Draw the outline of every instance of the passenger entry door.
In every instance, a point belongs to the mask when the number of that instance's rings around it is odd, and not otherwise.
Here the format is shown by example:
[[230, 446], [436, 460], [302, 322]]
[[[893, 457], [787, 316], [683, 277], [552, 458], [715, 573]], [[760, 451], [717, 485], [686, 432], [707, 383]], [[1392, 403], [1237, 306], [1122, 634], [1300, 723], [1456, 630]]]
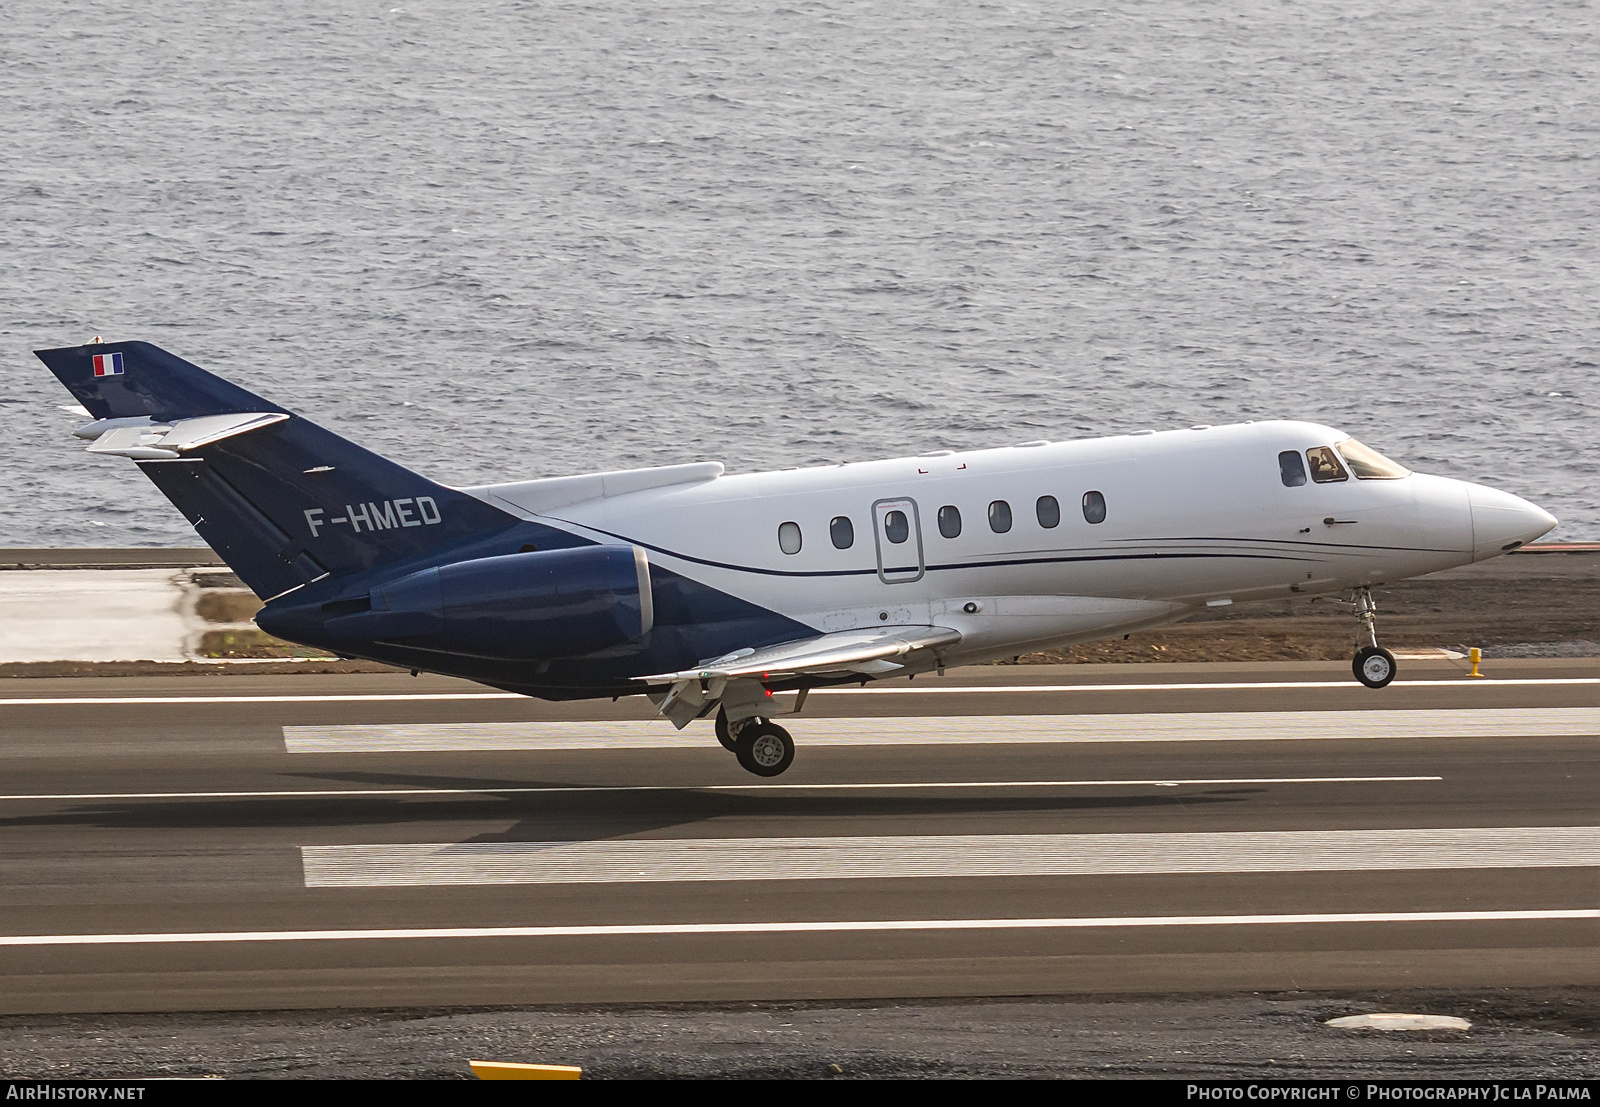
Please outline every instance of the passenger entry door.
[[920, 580], [925, 573], [924, 553], [917, 502], [909, 498], [891, 498], [876, 501], [872, 508], [874, 537], [879, 578], [886, 584], [908, 583]]

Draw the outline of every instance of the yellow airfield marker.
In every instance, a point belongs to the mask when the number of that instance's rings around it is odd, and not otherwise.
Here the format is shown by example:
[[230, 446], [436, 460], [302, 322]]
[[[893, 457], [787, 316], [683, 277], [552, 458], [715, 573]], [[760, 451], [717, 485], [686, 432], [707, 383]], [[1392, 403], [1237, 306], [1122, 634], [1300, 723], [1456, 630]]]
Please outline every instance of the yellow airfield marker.
[[1482, 653], [1480, 648], [1473, 647], [1468, 650], [1468, 655], [1471, 666], [1471, 671], [1469, 676], [1477, 678], [1484, 676], [1477, 670], [1482, 659]]
[[510, 1063], [470, 1060], [469, 1064], [474, 1074], [481, 1080], [576, 1080], [581, 1078], [581, 1068], [571, 1066]]

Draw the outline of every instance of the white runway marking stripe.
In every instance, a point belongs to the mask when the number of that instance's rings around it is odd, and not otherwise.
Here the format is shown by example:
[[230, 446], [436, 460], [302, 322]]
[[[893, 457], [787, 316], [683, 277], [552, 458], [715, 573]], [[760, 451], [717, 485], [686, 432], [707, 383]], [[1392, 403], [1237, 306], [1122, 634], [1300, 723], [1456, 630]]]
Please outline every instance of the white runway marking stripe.
[[502, 938], [612, 938], [616, 937], [835, 933], [1106, 929], [1129, 928], [1410, 923], [1517, 922], [1600, 920], [1600, 908], [1538, 910], [1371, 912], [1191, 916], [885, 920], [581, 925], [214, 932], [68, 934], [64, 935], [0, 935], [0, 947], [207, 944], [223, 943]]
[[[0, 707], [122, 705], [347, 703], [372, 702], [431, 702], [527, 700], [519, 693], [487, 692], [260, 695], [32, 697], [0, 698]], [[843, 695], [888, 695], [1112, 692], [1350, 689], [1361, 688], [1354, 680], [1313, 681], [1222, 682], [975, 686], [909, 685], [883, 685], [853, 688], [819, 688], [810, 693], [814, 696]], [[1397, 680], [1389, 687], [1450, 687], [1462, 690], [1516, 686], [1600, 685], [1600, 677], [1592, 678], [1537, 678]]]
[[[1157, 741], [1204, 741], [1600, 735], [1600, 708], [1293, 711], [1060, 715], [923, 716], [907, 718], [799, 718], [790, 727], [800, 747], [900, 744], [1049, 743]], [[706, 723], [679, 732], [660, 720], [475, 723], [283, 727], [285, 747], [289, 753], [310, 753], [717, 748]]]
[[252, 790], [240, 791], [29, 794], [0, 795], [0, 801], [121, 801], [148, 800], [488, 796], [519, 794], [562, 794], [605, 793], [807, 791], [1071, 788], [1138, 786], [1164, 787], [1229, 785], [1442, 782], [1443, 776], [1303, 777], [1104, 780], [889, 782], [787, 784], [774, 782], [736, 785], [581, 785], [521, 787], [349, 789]]
[[[1314, 681], [1150, 683], [987, 686], [895, 685], [885, 682], [864, 687], [815, 689], [811, 695], [914, 694], [1013, 692], [1166, 691], [1361, 688], [1359, 684], [1351, 680], [1323, 681]], [[1600, 678], [1506, 678], [1502, 679], [1457, 677], [1448, 679], [1432, 679], [1394, 680], [1390, 687], [1441, 687], [1474, 688], [1502, 686], [1569, 685], [1600, 684]]]
[[260, 704], [394, 702], [431, 702], [498, 700], [527, 700], [522, 694], [503, 692], [465, 692], [457, 693], [255, 695], [157, 696], [99, 697], [17, 698], [0, 699], [0, 706], [159, 705], [216, 704]]
[[619, 839], [561, 842], [491, 842], [301, 847], [306, 887], [362, 887], [501, 884], [545, 884], [960, 877], [1411, 870], [1600, 866], [1600, 826], [1332, 831], [1080, 834], [924, 835], [715, 839]]

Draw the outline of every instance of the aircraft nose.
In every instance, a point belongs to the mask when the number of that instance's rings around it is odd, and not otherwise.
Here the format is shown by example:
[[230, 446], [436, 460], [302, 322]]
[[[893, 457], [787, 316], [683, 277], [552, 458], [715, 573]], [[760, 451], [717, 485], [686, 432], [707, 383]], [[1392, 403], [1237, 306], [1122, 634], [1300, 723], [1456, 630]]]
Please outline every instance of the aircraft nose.
[[1520, 497], [1481, 485], [1471, 484], [1467, 492], [1472, 516], [1474, 537], [1474, 560], [1481, 560], [1507, 552], [1547, 533], [1557, 525], [1558, 520], [1546, 511]]

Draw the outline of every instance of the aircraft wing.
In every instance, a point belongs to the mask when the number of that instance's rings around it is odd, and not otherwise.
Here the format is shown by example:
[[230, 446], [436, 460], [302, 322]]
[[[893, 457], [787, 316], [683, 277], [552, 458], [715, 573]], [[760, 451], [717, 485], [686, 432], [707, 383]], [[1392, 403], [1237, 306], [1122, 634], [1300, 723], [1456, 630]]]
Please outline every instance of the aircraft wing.
[[765, 679], [807, 674], [851, 672], [876, 675], [902, 667], [896, 660], [916, 650], [945, 648], [960, 642], [960, 632], [936, 626], [901, 626], [836, 632], [762, 648], [742, 650], [705, 662], [699, 668], [639, 678], [648, 684], [657, 685], [693, 681], [724, 682], [750, 678]]

